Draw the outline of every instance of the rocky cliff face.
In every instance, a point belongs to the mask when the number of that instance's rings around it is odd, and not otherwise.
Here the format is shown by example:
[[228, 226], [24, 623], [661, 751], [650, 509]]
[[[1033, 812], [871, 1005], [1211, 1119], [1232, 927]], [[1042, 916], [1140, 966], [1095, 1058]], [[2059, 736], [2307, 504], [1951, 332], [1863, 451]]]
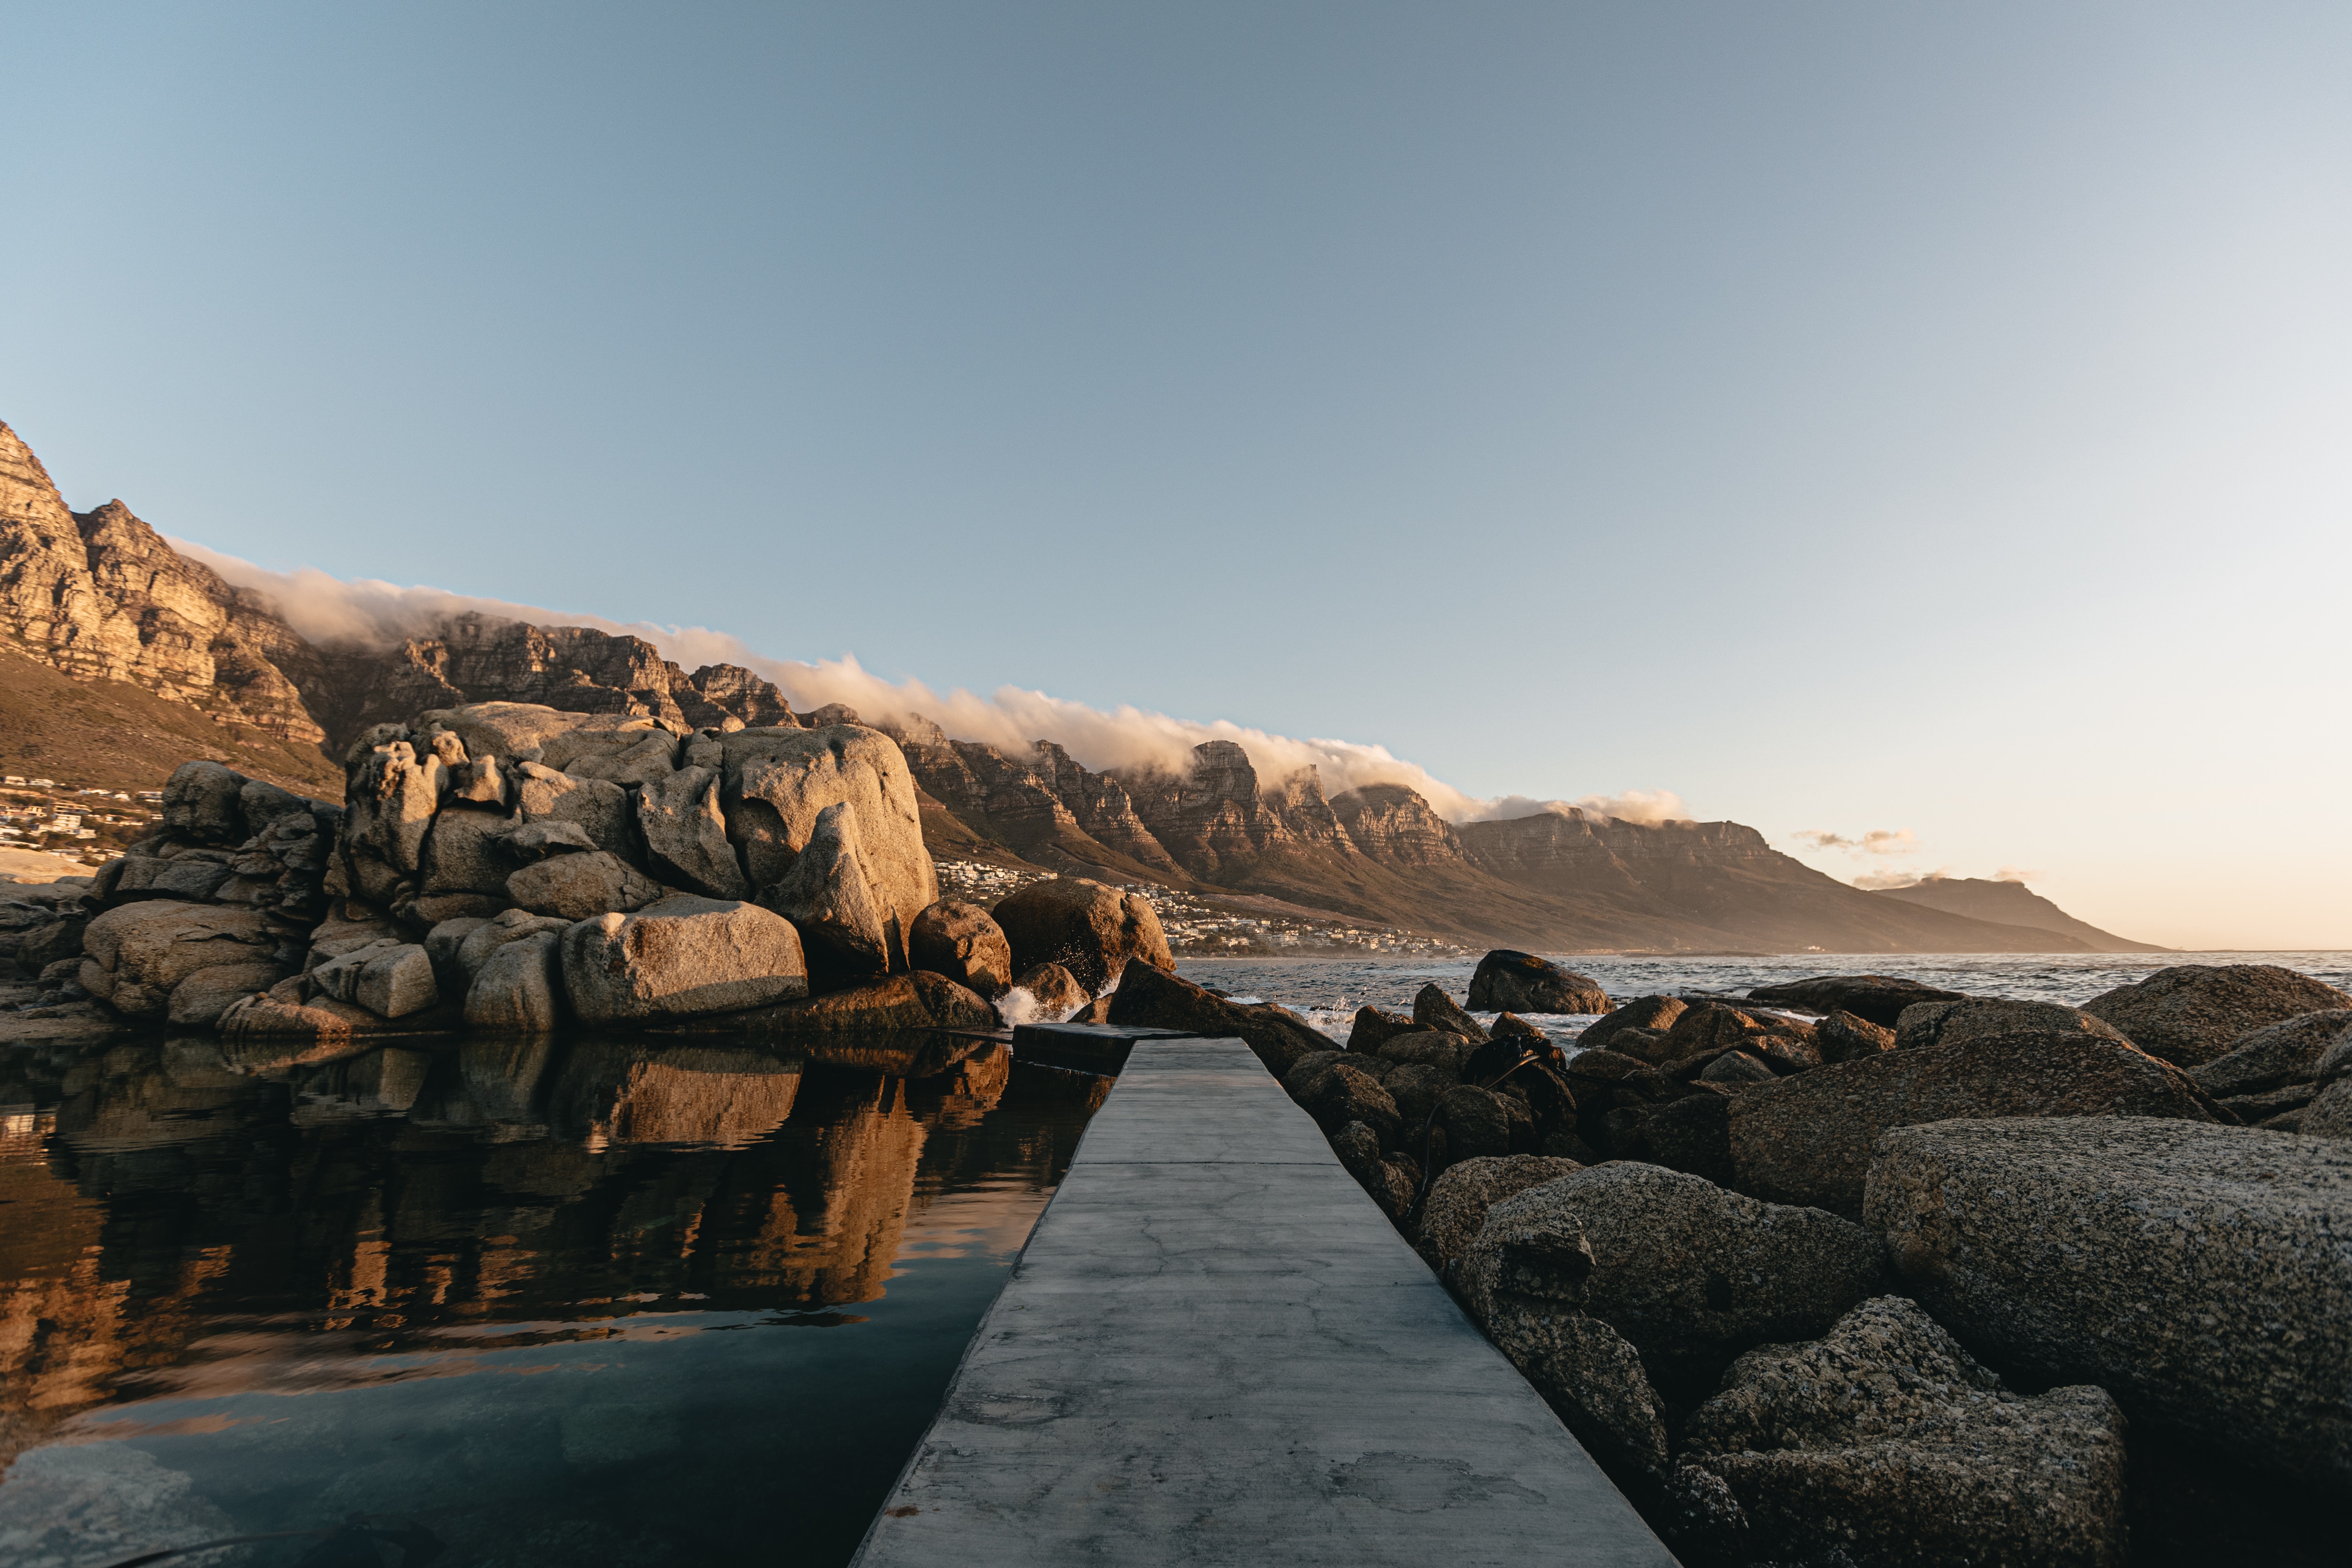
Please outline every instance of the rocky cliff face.
[[257, 595], [232, 587], [207, 568], [181, 556], [118, 500], [82, 515], [70, 512], [43, 466], [10, 428], [0, 424], [0, 626], [27, 655], [73, 676], [127, 681], [232, 721], [290, 739], [315, 742], [325, 735], [309, 710], [302, 681], [320, 679], [320, 661]]
[[578, 627], [543, 627], [468, 613], [394, 647], [315, 647], [295, 632], [262, 593], [231, 586], [207, 567], [182, 556], [119, 500], [85, 513], [71, 512], [42, 464], [13, 430], [0, 424], [0, 627], [26, 656], [78, 679], [129, 682], [217, 719], [337, 752], [367, 727], [429, 709], [485, 700], [533, 701], [568, 711], [656, 718], [689, 729], [795, 723], [788, 701], [772, 683], [740, 667], [713, 664], [688, 674], [645, 640]]

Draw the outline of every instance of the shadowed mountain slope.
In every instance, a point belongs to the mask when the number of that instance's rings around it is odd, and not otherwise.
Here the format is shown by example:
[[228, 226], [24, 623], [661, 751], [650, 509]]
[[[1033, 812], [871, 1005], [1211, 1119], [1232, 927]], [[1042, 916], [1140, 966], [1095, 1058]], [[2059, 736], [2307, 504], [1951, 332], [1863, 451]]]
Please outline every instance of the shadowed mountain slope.
[[2085, 943], [2088, 951], [2108, 952], [2154, 952], [2172, 950], [2117, 936], [2068, 915], [2048, 899], [2033, 893], [2021, 882], [1977, 879], [1931, 878], [1910, 887], [1879, 889], [1874, 896], [1981, 921], [2035, 925], [2078, 939]]

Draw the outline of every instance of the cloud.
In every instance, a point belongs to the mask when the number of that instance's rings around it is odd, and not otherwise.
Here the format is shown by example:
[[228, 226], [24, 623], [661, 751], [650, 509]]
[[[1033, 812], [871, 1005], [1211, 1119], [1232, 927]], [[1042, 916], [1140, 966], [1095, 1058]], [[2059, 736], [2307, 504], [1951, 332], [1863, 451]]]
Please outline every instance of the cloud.
[[169, 539], [173, 548], [236, 586], [258, 591], [303, 638], [326, 647], [391, 647], [408, 637], [432, 636], [447, 617], [468, 611], [542, 626], [576, 626], [643, 638], [688, 670], [717, 662], [742, 666], [774, 682], [801, 712], [838, 701], [872, 721], [922, 714], [955, 738], [983, 742], [1018, 755], [1034, 740], [1053, 741], [1090, 769], [1188, 767], [1193, 746], [1215, 739], [1241, 743], [1265, 784], [1313, 765], [1328, 795], [1374, 784], [1400, 784], [1419, 792], [1440, 816], [1457, 823], [1513, 817], [1572, 808], [1642, 824], [1690, 818], [1680, 796], [1664, 789], [1633, 790], [1565, 802], [1515, 795], [1492, 800], [1473, 796], [1378, 745], [1325, 738], [1298, 739], [1221, 721], [1192, 721], [1126, 705], [1108, 710], [1007, 685], [983, 696], [961, 688], [942, 690], [911, 679], [895, 682], [866, 669], [852, 654], [809, 663], [761, 655], [732, 635], [705, 627], [621, 622], [439, 589], [365, 579], [345, 581], [311, 568], [278, 573], [187, 541]]
[[1910, 887], [1949, 877], [1948, 867], [1923, 873], [1899, 870], [1888, 870], [1866, 873], [1854, 879], [1852, 885], [1865, 890], [1878, 890]]
[[1797, 840], [1815, 849], [1838, 849], [1848, 853], [1886, 857], [1914, 854], [1920, 847], [1914, 830], [1906, 828], [1895, 830], [1869, 830], [1855, 837], [1849, 837], [1826, 830], [1802, 830], [1793, 836]]
[[1992, 874], [1992, 880], [2001, 882], [2013, 882], [2021, 884], [2039, 879], [2042, 876], [2041, 871], [2026, 869], [2009, 865], [2004, 865]]

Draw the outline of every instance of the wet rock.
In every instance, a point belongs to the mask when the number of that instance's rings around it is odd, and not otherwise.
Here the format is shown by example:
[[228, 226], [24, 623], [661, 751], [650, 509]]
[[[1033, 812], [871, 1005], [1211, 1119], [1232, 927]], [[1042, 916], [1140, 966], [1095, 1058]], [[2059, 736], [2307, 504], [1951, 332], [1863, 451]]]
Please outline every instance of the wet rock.
[[1990, 998], [1972, 998], [1958, 1002], [1922, 1003], [1906, 1009], [1897, 1026], [1895, 1047], [1906, 1049], [1949, 1044], [2024, 1029], [2075, 1032], [2127, 1045], [2134, 1043], [2110, 1024], [2080, 1009], [2054, 1003]]
[[1956, 1002], [1969, 999], [1965, 994], [1934, 987], [1907, 979], [1870, 974], [1815, 977], [1750, 989], [1749, 999], [1766, 1004], [1799, 1007], [1820, 1014], [1843, 1010], [1885, 1028], [1897, 1028], [1902, 1012], [1908, 1006], [1927, 1002]]
[[1238, 1005], [1211, 994], [1199, 985], [1146, 963], [1130, 963], [1122, 973], [1108, 1015], [1112, 1024], [1170, 1028], [1207, 1037], [1241, 1037], [1279, 1079], [1305, 1054], [1336, 1048], [1336, 1043], [1295, 1014], [1279, 1006]]
[[1083, 878], [1057, 878], [1026, 886], [999, 903], [992, 913], [1011, 946], [1013, 963], [1023, 969], [1040, 963], [1059, 963], [1094, 994], [1121, 977], [1132, 959], [1164, 971], [1173, 971], [1174, 961], [1150, 900]]
[[1002, 929], [983, 908], [965, 901], [943, 900], [929, 907], [915, 920], [910, 941], [911, 963], [917, 968], [940, 973], [987, 998], [1000, 994], [1011, 985], [1013, 973], [1010, 945]]
[[[1633, 999], [1596, 1021], [1580, 1036], [1578, 1043], [1586, 1049], [1614, 1049], [1611, 1039], [1623, 1030], [1662, 1033], [1670, 1029], [1689, 1005], [1678, 996], [1649, 995]], [[1625, 1053], [1640, 1056], [1640, 1052]]]
[[541, 931], [501, 944], [488, 955], [465, 992], [464, 1018], [469, 1028], [511, 1034], [542, 1032], [555, 1029], [562, 1021], [559, 932]]
[[212, 1028], [226, 1010], [241, 998], [266, 991], [278, 981], [283, 972], [272, 959], [259, 959], [249, 963], [216, 965], [197, 971], [172, 989], [165, 1021], [174, 1026], [194, 1028]]
[[1743, 1355], [1687, 1423], [1683, 1462], [1718, 1477], [1737, 1500], [1748, 1531], [1747, 1552], [1761, 1558], [1811, 1561], [1835, 1551], [1864, 1563], [2007, 1563], [2118, 1568], [2126, 1562], [2126, 1418], [2114, 1399], [2097, 1386], [2064, 1386], [2032, 1398], [2009, 1391], [1912, 1300], [1885, 1296], [1858, 1305], [1817, 1342], [1767, 1346]]
[[1607, 1014], [1609, 1000], [1599, 983], [1535, 955], [1511, 950], [1495, 950], [1486, 954], [1475, 970], [1468, 991], [1468, 1007], [1473, 1010], [1548, 1014]]
[[1867, 1223], [1885, 1237], [1902, 1277], [1934, 1316], [1996, 1363], [2051, 1382], [2094, 1381], [2113, 1394], [2131, 1417], [2192, 1439], [2221, 1457], [2340, 1491], [2352, 1482], [2352, 1253], [2344, 1247], [2343, 1215], [2352, 1211], [2352, 1150], [2332, 1141], [2179, 1120], [2107, 1117], [1946, 1121], [1890, 1131], [1870, 1174]]
[[2220, 1098], [2256, 1094], [2316, 1079], [2320, 1061], [2336, 1041], [2352, 1036], [2352, 1010], [2334, 1009], [2305, 1014], [2249, 1031], [2233, 1040], [2227, 1053], [2190, 1069], [2190, 1076], [2209, 1092]]
[[[1822, 1211], [1769, 1204], [1724, 1190], [1701, 1177], [1645, 1163], [1615, 1163], [1585, 1169], [1495, 1205], [1468, 1260], [1511, 1237], [1578, 1237], [1592, 1260], [1573, 1299], [1629, 1340], [1662, 1388], [1709, 1378], [1728, 1356], [1759, 1343], [1817, 1336], [1883, 1284], [1883, 1247], [1871, 1231]], [[1571, 1283], [1564, 1273], [1552, 1282], [1562, 1292]], [[1524, 1282], [1511, 1288], [1522, 1294], [1539, 1293]]]
[[1522, 1192], [1584, 1168], [1576, 1161], [1531, 1155], [1465, 1159], [1448, 1167], [1433, 1184], [1423, 1207], [1416, 1248], [1433, 1268], [1440, 1270], [1467, 1251], [1484, 1226], [1491, 1205]]
[[[1057, 1020], [1066, 1017], [1073, 1010], [1087, 1005], [1092, 998], [1069, 972], [1058, 963], [1045, 963], [1026, 970], [1013, 980], [1013, 988], [1026, 991], [1034, 1000], [1038, 1016]], [[1105, 1011], [1107, 1016], [1108, 998], [1104, 998]], [[1097, 1021], [1108, 1022], [1108, 1016]]]
[[1415, 1031], [1419, 1026], [1410, 1016], [1365, 1005], [1354, 1016], [1346, 1047], [1352, 1051], [1367, 1052], [1375, 1050], [1385, 1041], [1396, 1036]]
[[2183, 1067], [2194, 1067], [2228, 1054], [2239, 1037], [2256, 1028], [2310, 1013], [2352, 1008], [2352, 995], [2291, 970], [2273, 965], [2179, 965], [2160, 970], [2139, 982], [2112, 990], [2084, 1004], [2083, 1010], [2114, 1026], [2143, 1050]]
[[1444, 1030], [1477, 1043], [1485, 1043], [1489, 1037], [1487, 1030], [1474, 1019], [1440, 987], [1433, 982], [1424, 985], [1414, 996], [1413, 1020], [1423, 1028]]
[[1850, 1012], [1833, 1010], [1816, 1026], [1814, 1040], [1824, 1064], [1834, 1064], [1867, 1058], [1895, 1045], [1895, 1033]]
[[560, 855], [522, 868], [508, 878], [507, 893], [516, 906], [535, 914], [577, 921], [609, 913], [623, 913], [644, 908], [662, 897], [662, 889], [626, 863], [605, 850]]
[[674, 894], [632, 913], [609, 913], [572, 925], [564, 933], [561, 951], [564, 988], [572, 1011], [583, 1024], [596, 1026], [639, 1019], [690, 1017], [766, 1006], [806, 993], [806, 969], [798, 935], [783, 918], [752, 904]]
[[1812, 1204], [1850, 1217], [1860, 1217], [1873, 1145], [1890, 1128], [1960, 1118], [2109, 1115], [2214, 1121], [2208, 1100], [2184, 1073], [2132, 1047], [2074, 1031], [2025, 1030], [1942, 1046], [1892, 1051], [1745, 1089], [1731, 1104], [1730, 1138], [1738, 1184], [1745, 1192], [1784, 1202]]

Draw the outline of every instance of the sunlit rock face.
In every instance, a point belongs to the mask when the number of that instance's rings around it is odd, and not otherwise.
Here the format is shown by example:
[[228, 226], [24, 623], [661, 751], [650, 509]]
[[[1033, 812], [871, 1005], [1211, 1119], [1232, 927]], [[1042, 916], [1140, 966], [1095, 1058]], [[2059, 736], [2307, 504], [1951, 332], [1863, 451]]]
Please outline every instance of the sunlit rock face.
[[[86, 1054], [16, 1052], [0, 1070], [0, 1102], [40, 1107], [0, 1119], [0, 1457], [39, 1440], [66, 1416], [128, 1395], [260, 1387], [320, 1328], [412, 1336], [446, 1325], [607, 1317], [638, 1298], [690, 1297], [713, 1310], [841, 1308], [877, 1298], [896, 1273], [909, 1223], [979, 1169], [1013, 1171], [1018, 1191], [958, 1194], [959, 1224], [998, 1248], [1015, 1247], [1100, 1092], [1071, 1100], [1066, 1136], [1007, 1147], [987, 1129], [1013, 1071], [1008, 1050], [981, 1042], [873, 1041], [810, 1058], [733, 1044], [572, 1043], [543, 1036], [364, 1047], [310, 1063], [196, 1036]], [[220, 1342], [215, 1316], [266, 1298], [276, 1326]]]

